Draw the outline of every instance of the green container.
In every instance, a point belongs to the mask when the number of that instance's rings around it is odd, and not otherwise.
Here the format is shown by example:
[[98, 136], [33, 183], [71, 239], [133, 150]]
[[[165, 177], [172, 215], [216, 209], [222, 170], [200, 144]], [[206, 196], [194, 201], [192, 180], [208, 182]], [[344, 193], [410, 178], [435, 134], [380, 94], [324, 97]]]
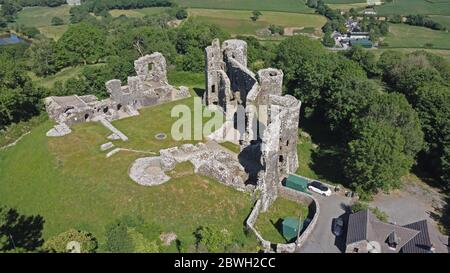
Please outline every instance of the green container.
[[294, 240], [297, 236], [299, 232], [299, 229], [303, 228], [302, 227], [303, 223], [299, 221], [299, 219], [292, 217], [288, 217], [283, 220], [282, 225], [282, 233], [286, 240], [289, 241]]
[[289, 175], [286, 181], [285, 186], [292, 189], [303, 192], [308, 193], [308, 182], [309, 184], [308, 179], [293, 175]]
[[351, 46], [357, 46], [359, 45], [366, 48], [372, 48], [373, 44], [372, 43], [369, 39], [358, 39], [356, 40], [351, 40], [350, 42]]

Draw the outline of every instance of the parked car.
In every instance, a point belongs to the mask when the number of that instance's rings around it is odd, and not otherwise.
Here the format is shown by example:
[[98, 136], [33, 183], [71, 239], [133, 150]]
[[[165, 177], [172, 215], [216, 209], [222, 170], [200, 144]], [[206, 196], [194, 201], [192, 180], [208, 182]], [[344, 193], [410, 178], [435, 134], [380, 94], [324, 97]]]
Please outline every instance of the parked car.
[[329, 188], [318, 181], [313, 181], [308, 185], [308, 189], [312, 191], [320, 194], [326, 196], [330, 196], [332, 192], [331, 191]]
[[340, 236], [343, 234], [344, 228], [344, 223], [343, 219], [339, 217], [334, 219], [333, 224], [332, 231], [334, 235], [339, 237]]

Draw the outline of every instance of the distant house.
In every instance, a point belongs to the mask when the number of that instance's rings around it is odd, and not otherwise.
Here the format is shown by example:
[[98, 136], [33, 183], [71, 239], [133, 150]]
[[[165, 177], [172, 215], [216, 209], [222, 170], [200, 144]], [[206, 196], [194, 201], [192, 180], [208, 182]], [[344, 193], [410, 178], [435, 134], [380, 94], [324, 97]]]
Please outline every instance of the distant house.
[[369, 33], [367, 32], [350, 32], [348, 35], [350, 39], [368, 39], [369, 37]]
[[68, 5], [72, 6], [76, 6], [81, 5], [81, 0], [66, 0]]
[[349, 253], [434, 253], [433, 245], [431, 242], [428, 230], [428, 224], [426, 220], [420, 221], [403, 226], [381, 222], [368, 210], [364, 210], [359, 212], [351, 214], [348, 221], [346, 243], [346, 252]]
[[376, 15], [377, 13], [374, 8], [366, 8], [365, 10], [364, 8], [363, 14], [366, 15]]
[[367, 38], [362, 38], [364, 39], [351, 39], [350, 42], [350, 46], [361, 46], [365, 48], [372, 48], [373, 46], [373, 44], [371, 40]]
[[373, 6], [380, 5], [384, 2], [383, 1], [379, 0], [367, 0], [367, 5], [369, 6]]

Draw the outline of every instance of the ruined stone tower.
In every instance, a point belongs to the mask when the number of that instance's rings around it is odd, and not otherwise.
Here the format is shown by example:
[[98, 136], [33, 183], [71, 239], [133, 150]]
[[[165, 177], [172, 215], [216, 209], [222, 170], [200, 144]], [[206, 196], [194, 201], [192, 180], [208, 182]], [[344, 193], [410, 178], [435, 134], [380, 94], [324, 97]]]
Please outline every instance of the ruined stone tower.
[[239, 139], [230, 140], [241, 146], [241, 151], [252, 151], [252, 158], [257, 147], [261, 152], [261, 160], [262, 169], [258, 175], [258, 185], [262, 193], [262, 209], [266, 210], [277, 197], [278, 189], [281, 182], [288, 174], [296, 171], [298, 167], [297, 149], [299, 117], [301, 102], [289, 95], [282, 96], [283, 74], [281, 70], [270, 68], [260, 70], [255, 74], [247, 68], [247, 45], [245, 41], [235, 39], [226, 41], [220, 46], [219, 40], [215, 39], [210, 46], [205, 51], [206, 68], [205, 66], [206, 87], [203, 99], [204, 104], [208, 106], [216, 105], [223, 111], [226, 121], [220, 130], [225, 140], [226, 132], [235, 128], [237, 111], [241, 108], [245, 109], [245, 121], [244, 130], [239, 130]]

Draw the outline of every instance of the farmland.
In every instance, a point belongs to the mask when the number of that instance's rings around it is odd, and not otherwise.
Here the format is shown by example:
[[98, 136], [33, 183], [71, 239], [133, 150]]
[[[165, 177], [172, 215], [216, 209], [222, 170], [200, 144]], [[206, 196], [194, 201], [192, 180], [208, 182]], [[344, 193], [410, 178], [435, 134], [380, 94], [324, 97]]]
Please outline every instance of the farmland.
[[239, 10], [253, 10], [268, 11], [291, 12], [310, 13], [314, 13], [314, 10], [307, 7], [303, 1], [293, 0], [275, 0], [277, 1], [269, 0], [223, 0], [219, 1], [215, 0], [173, 0], [181, 6], [192, 8], [214, 9]]
[[381, 5], [376, 7], [376, 11], [377, 11], [379, 15], [385, 15], [398, 14], [403, 15], [416, 14], [420, 13], [426, 15], [450, 15], [450, 1], [446, 0], [395, 0], [395, 1]]
[[66, 5], [57, 7], [29, 7], [24, 9], [18, 13], [18, 17], [16, 23], [17, 24], [21, 25], [37, 27], [42, 34], [48, 37], [56, 40], [60, 38], [65, 31], [68, 29], [68, 25], [54, 26], [50, 23], [53, 17], [58, 17], [64, 20], [65, 24], [69, 22], [69, 14], [70, 6]]
[[148, 15], [149, 16], [161, 13], [167, 10], [169, 8], [163, 7], [154, 7], [152, 8], [135, 9], [127, 10], [117, 10], [119, 9], [114, 10], [110, 10], [109, 12], [113, 17], [117, 17], [123, 15], [127, 16], [128, 17], [134, 17], [141, 18]]
[[427, 28], [407, 25], [405, 24], [391, 24], [389, 33], [385, 39], [385, 42], [388, 44], [387, 47], [394, 48], [429, 48], [431, 47], [437, 49], [450, 49], [450, 33], [443, 31], [432, 30]]
[[216, 24], [222, 27], [231, 34], [247, 34], [254, 35], [257, 30], [265, 28], [272, 24], [274, 24], [285, 27], [297, 27], [314, 28], [320, 32], [320, 28], [324, 25], [326, 21], [325, 17], [319, 15], [311, 14], [287, 13], [263, 11], [261, 17], [255, 22], [250, 19], [251, 14], [252, 16], [251, 10], [246, 11], [230, 10], [193, 9], [189, 9], [189, 15], [202, 21]]

